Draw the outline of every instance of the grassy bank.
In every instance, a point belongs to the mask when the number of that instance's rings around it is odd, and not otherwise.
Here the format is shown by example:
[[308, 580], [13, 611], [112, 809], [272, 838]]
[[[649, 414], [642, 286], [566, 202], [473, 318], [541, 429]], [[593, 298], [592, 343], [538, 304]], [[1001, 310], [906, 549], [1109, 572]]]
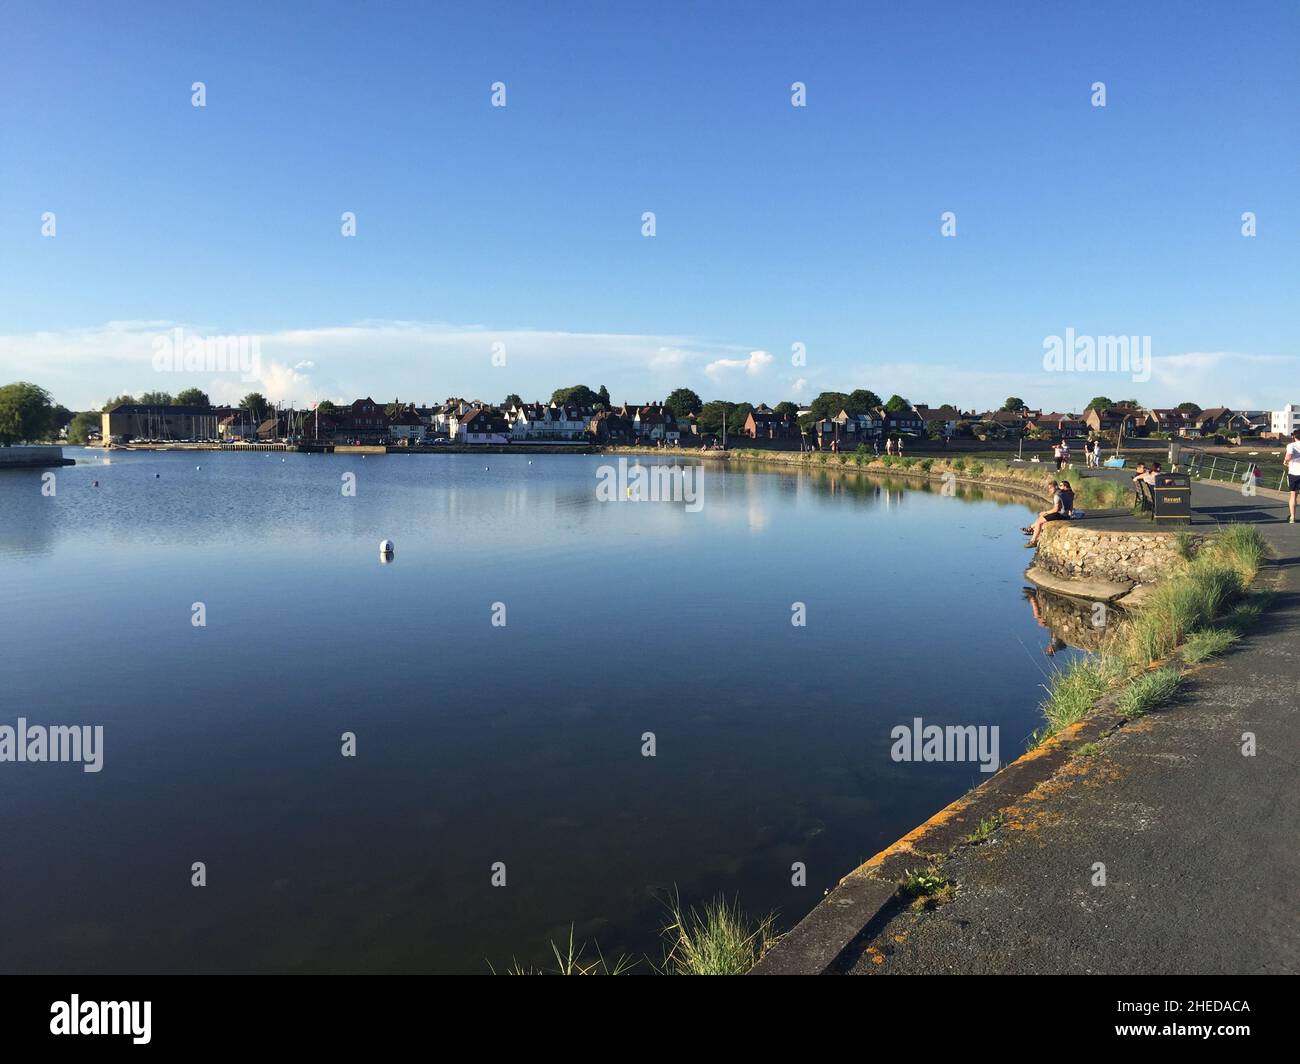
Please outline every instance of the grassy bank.
[[1050, 463], [1013, 463], [1004, 456], [987, 458], [956, 455], [949, 457], [875, 456], [864, 448], [851, 453], [830, 454], [826, 452], [780, 452], [740, 449], [730, 452], [733, 460], [817, 469], [876, 472], [964, 482], [977, 482], [1035, 495], [1047, 500], [1046, 482], [1051, 478], [1069, 479], [1076, 492], [1076, 506], [1082, 509], [1129, 508], [1133, 492], [1124, 482], [1098, 477], [1085, 477], [1083, 468], [1076, 467], [1058, 474]]
[[1109, 629], [1099, 655], [1078, 659], [1052, 676], [1042, 708], [1046, 723], [1034, 737], [1039, 743], [1080, 720], [1103, 698], [1114, 693], [1119, 712], [1134, 718], [1174, 699], [1186, 668], [1225, 651], [1241, 638], [1242, 630], [1257, 617], [1265, 602], [1263, 595], [1249, 591], [1266, 553], [1259, 530], [1247, 525], [1231, 525], [1198, 546], [1187, 543], [1177, 569], [1158, 585], [1146, 603]]

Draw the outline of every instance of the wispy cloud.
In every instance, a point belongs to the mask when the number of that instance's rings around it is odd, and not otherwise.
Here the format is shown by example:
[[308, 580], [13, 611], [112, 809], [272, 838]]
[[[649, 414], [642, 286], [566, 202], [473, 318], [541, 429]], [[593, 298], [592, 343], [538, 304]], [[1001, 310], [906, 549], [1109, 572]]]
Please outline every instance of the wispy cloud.
[[710, 368], [733, 364], [754, 372], [771, 362], [772, 356], [744, 345], [673, 335], [592, 333], [372, 319], [344, 325], [287, 329], [257, 335], [261, 353], [257, 380], [244, 380], [237, 374], [160, 374], [151, 363], [155, 340], [177, 328], [198, 336], [231, 333], [197, 324], [153, 320], [109, 322], [96, 327], [0, 336], [0, 379], [28, 378], [50, 389], [65, 405], [90, 406], [119, 393], [201, 387], [217, 402], [233, 401], [254, 389], [275, 400], [305, 403], [325, 398], [348, 400], [360, 395], [428, 401], [455, 394], [500, 399], [510, 392], [545, 398], [557, 387], [573, 384], [608, 385], [615, 401], [661, 398], [678, 385], [701, 386], [715, 378]]

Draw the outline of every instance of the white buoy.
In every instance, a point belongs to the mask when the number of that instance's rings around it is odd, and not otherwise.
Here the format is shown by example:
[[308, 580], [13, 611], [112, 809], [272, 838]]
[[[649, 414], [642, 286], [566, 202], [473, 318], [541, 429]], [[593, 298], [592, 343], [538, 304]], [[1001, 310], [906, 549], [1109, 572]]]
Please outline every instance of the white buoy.
[[381, 555], [387, 555], [391, 556], [394, 552], [394, 544], [389, 540], [386, 539], [381, 541], [380, 546], [380, 551]]
[[160, 478], [160, 474], [155, 473], [155, 479], [159, 479]]
[[201, 466], [196, 466], [196, 471], [199, 470], [201, 470]]

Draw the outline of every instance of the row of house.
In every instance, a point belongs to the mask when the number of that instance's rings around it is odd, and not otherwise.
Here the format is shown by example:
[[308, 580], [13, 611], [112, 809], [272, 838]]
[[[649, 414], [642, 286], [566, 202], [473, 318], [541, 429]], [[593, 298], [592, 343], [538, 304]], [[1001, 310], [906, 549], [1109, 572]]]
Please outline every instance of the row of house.
[[[607, 409], [571, 404], [514, 402], [499, 406], [455, 397], [429, 407], [397, 402], [382, 404], [367, 396], [341, 408], [328, 403], [322, 409], [278, 411], [264, 418], [244, 409], [123, 404], [102, 414], [104, 440], [192, 440], [229, 442], [286, 439], [365, 443], [449, 441], [498, 444], [528, 442], [674, 445], [704, 437], [694, 415], [679, 420], [664, 402], [629, 404]], [[999, 435], [1074, 438], [1119, 433], [1141, 437], [1158, 433], [1187, 438], [1289, 435], [1300, 425], [1300, 404], [1287, 404], [1280, 411], [1234, 410], [1224, 407], [1192, 411], [1119, 405], [1076, 413], [1034, 410], [967, 412], [951, 406], [910, 405], [894, 412], [883, 407], [852, 413], [842, 409], [837, 414], [809, 422], [810, 410], [786, 407], [780, 413], [761, 403], [749, 412], [740, 434], [752, 440], [807, 440], [814, 447], [855, 445], [892, 436], [954, 436], [972, 431]]]
[[[627, 404], [609, 411], [575, 404], [517, 402], [500, 406], [455, 397], [428, 407], [402, 403], [381, 404], [366, 396], [347, 406], [304, 411], [283, 411], [254, 424], [245, 412], [233, 412], [219, 421], [220, 438], [226, 440], [306, 439], [324, 442], [377, 443], [404, 441], [429, 443], [435, 440], [476, 444], [589, 442], [595, 438], [608, 442], [677, 444], [683, 430], [664, 403]], [[694, 433], [693, 423], [684, 430]]]
[[1144, 437], [1159, 434], [1188, 438], [1255, 436], [1279, 430], [1273, 428], [1274, 417], [1269, 411], [1257, 410], [1235, 411], [1224, 406], [1198, 411], [1188, 411], [1169, 408], [1142, 408], [1126, 406], [1090, 409], [1081, 415], [1070, 413], [1025, 411], [1019, 421], [1024, 431], [1065, 438], [1122, 433], [1128, 436]]

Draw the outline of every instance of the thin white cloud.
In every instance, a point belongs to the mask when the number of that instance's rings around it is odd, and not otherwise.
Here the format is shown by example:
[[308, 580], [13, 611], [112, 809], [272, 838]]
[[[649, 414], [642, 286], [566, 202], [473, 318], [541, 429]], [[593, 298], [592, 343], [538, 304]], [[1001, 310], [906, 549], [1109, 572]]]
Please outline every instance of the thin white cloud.
[[201, 387], [217, 402], [230, 402], [255, 389], [278, 401], [305, 403], [325, 398], [344, 400], [366, 395], [429, 402], [454, 394], [500, 400], [508, 392], [547, 398], [555, 388], [572, 384], [607, 385], [616, 401], [640, 401], [665, 395], [674, 387], [704, 384], [708, 365], [730, 360], [758, 368], [772, 357], [743, 345], [672, 335], [590, 333], [385, 320], [312, 328], [286, 329], [257, 335], [261, 354], [257, 377], [236, 373], [162, 373], [151, 364], [155, 340], [179, 328], [192, 335], [210, 336], [232, 332], [187, 323], [155, 320], [110, 322], [98, 327], [0, 336], [0, 379], [30, 379], [48, 388], [66, 406], [87, 407], [120, 393]]

